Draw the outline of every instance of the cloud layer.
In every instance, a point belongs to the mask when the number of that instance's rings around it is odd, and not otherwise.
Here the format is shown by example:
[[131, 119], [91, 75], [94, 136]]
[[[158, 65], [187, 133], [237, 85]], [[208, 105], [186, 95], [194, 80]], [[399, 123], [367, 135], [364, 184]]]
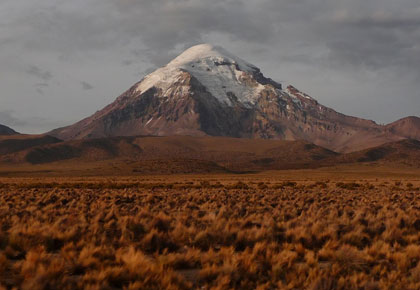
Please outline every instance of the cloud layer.
[[[345, 113], [376, 120], [380, 122], [390, 122], [406, 115], [420, 115], [420, 3], [416, 0], [357, 0], [353, 1], [309, 0], [282, 1], [272, 0], [216, 0], [212, 1], [196, 0], [76, 0], [70, 1], [54, 0], [21, 1], [3, 0], [0, 5], [0, 84], [3, 89], [0, 101], [0, 111], [14, 112], [13, 117], [22, 121], [13, 123], [19, 130], [39, 132], [79, 120], [110, 102], [120, 93], [152, 69], [164, 64], [188, 46], [203, 42], [210, 42], [220, 45], [260, 67], [269, 77], [292, 83], [325, 104]], [[31, 118], [38, 118], [39, 124], [30, 128], [26, 125]], [[6, 123], [10, 118], [3, 117], [0, 121]]]

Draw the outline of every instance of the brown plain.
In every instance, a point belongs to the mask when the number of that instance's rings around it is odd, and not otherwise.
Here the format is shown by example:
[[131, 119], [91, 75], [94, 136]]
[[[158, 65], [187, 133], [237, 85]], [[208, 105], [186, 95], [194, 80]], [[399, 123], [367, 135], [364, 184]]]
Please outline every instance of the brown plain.
[[319, 169], [268, 171], [250, 174], [214, 173], [210, 174], [154, 175], [87, 177], [74, 176], [52, 177], [47, 173], [39, 177], [3, 177], [0, 181], [0, 285], [5, 289], [145, 289], [420, 289], [420, 169], [412, 167], [399, 167], [365, 164], [350, 164]]

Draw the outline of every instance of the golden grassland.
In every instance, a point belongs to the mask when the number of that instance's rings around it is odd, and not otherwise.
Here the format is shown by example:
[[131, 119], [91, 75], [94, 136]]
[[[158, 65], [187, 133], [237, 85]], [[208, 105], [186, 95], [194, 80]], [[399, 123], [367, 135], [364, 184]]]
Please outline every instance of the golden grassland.
[[346, 167], [317, 170], [300, 170], [241, 175], [216, 174], [204, 175], [101, 177], [84, 178], [80, 177], [13, 177], [0, 179], [0, 289], [137, 289], [420, 289], [420, 175], [417, 171], [401, 170], [396, 173], [388, 168], [366, 168]]

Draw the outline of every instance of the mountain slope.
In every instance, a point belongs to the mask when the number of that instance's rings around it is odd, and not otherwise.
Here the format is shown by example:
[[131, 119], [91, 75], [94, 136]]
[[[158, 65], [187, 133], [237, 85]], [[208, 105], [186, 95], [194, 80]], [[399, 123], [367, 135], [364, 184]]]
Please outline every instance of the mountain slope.
[[[406, 125], [395, 125], [388, 128], [371, 121], [344, 115], [320, 104], [316, 100], [301, 92], [292, 86], [285, 87], [264, 76], [258, 68], [219, 47], [204, 44], [195, 46], [187, 50], [168, 64], [147, 76], [119, 97], [114, 102], [95, 114], [71, 126], [54, 130], [49, 134], [65, 140], [122, 136], [148, 135], [163, 136], [171, 135], [220, 136], [290, 140], [304, 140], [335, 151], [344, 152], [354, 151], [406, 138]], [[418, 124], [412, 121], [413, 126], [417, 128]]]
[[0, 125], [0, 136], [2, 136], [7, 135], [5, 136], [11, 135], [13, 135], [20, 134], [18, 133], [12, 129], [6, 126], [2, 125]]

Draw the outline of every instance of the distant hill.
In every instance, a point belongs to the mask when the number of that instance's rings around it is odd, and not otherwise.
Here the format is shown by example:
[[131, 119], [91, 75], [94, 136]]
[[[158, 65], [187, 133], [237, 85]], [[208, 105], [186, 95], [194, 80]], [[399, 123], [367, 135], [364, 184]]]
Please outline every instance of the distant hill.
[[47, 136], [41, 135], [11, 135], [9, 136], [0, 136], [0, 156], [24, 150], [38, 146], [42, 146], [44, 145], [58, 143], [62, 141], [52, 136], [45, 135]]
[[415, 139], [420, 140], [420, 117], [410, 116], [397, 121], [390, 124], [386, 126], [386, 129], [393, 134], [397, 134], [400, 136], [411, 139]]
[[371, 163], [373, 162], [383, 164], [389, 163], [407, 165], [409, 166], [420, 167], [420, 141], [412, 139], [405, 139], [400, 141], [388, 143], [375, 147], [352, 153], [341, 155], [335, 158], [335, 163]]
[[340, 154], [304, 141], [292, 141], [219, 137], [166, 136], [162, 137], [139, 136], [135, 137], [117, 137], [63, 141], [51, 136], [39, 136], [17, 135], [0, 137], [0, 166], [22, 166], [47, 165], [53, 171], [59, 167], [63, 167], [76, 169], [87, 168], [113, 173], [114, 168], [124, 168], [125, 172], [148, 173], [193, 173], [216, 172], [245, 172], [271, 170], [315, 168], [345, 164], [361, 164], [365, 163], [405, 165], [409, 166], [420, 167], [420, 142], [411, 138], [389, 143], [352, 153]]
[[2, 125], [0, 125], [0, 136], [1, 136], [15, 135], [20, 134], [18, 133], [12, 129], [6, 126]]
[[272, 169], [282, 169], [316, 167], [317, 162], [337, 155], [337, 153], [303, 141], [290, 141], [255, 139], [246, 139], [222, 137], [204, 137], [170, 136], [168, 137], [119, 137], [69, 141], [56, 143], [52, 140], [51, 144], [33, 147], [10, 154], [3, 154], [0, 158], [3, 162], [19, 163], [42, 164], [54, 162], [71, 162], [86, 163], [104, 160], [108, 160], [133, 162], [158, 161], [165, 166], [165, 162], [182, 164], [182, 160], [186, 160], [186, 166], [190, 166], [192, 161], [199, 162], [214, 162], [218, 166], [234, 171], [242, 171]]

